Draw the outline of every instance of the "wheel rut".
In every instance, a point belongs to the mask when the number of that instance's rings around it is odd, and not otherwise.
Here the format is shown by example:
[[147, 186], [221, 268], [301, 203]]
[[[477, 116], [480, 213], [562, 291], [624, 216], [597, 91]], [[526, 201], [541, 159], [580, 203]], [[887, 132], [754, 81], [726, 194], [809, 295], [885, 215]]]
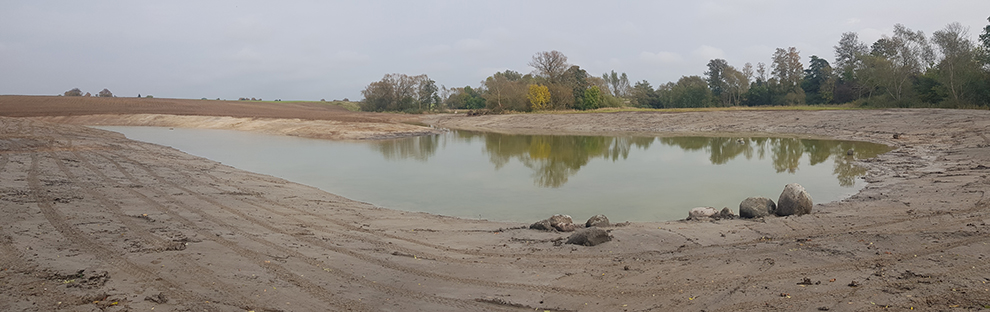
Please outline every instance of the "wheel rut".
[[[344, 269], [335, 267], [324, 262], [259, 237], [227, 223], [220, 218], [190, 204], [179, 205], [184, 209], [192, 212], [226, 230], [273, 250], [304, 262], [313, 268], [322, 271], [321, 273], [334, 275], [343, 283], [352, 283], [359, 282], [364, 286], [384, 292], [433, 303], [460, 308], [477, 307], [480, 303], [467, 300], [458, 300], [427, 295], [422, 293], [393, 288], [366, 279], [357, 275], [345, 273]], [[268, 271], [281, 279], [299, 286], [318, 298], [327, 296], [331, 291], [299, 277], [290, 270], [267, 259], [273, 259], [270, 255], [257, 252], [247, 248], [241, 247], [233, 241], [217, 238], [212, 240], [232, 250], [236, 253], [258, 263]], [[230, 213], [242, 218], [252, 218], [234, 209], [210, 199], [204, 195], [170, 181], [139, 162], [128, 160], [128, 163], [139, 168], [159, 183], [165, 184]], [[284, 230], [276, 228], [261, 220], [253, 220], [259, 225], [270, 231], [288, 236], [293, 236]], [[216, 236], [211, 232], [202, 230], [202, 226], [186, 220], [188, 226], [195, 229], [204, 237]], [[182, 201], [165, 192], [155, 189], [156, 196], [165, 199], [169, 202], [180, 202]], [[118, 154], [113, 154], [113, 157], [103, 156], [113, 161], [121, 172], [127, 172], [114, 157], [128, 159]], [[307, 240], [307, 243], [326, 244], [321, 241]], [[129, 177], [133, 178], [133, 174], [125, 173]], [[351, 303], [360, 304], [352, 299]], [[146, 196], [149, 201], [154, 201]], [[178, 215], [176, 211], [173, 216]]]
[[51, 198], [47, 197], [41, 186], [39, 175], [39, 156], [33, 152], [27, 181], [32, 195], [45, 218], [61, 235], [83, 250], [106, 264], [122, 271], [126, 274], [152, 285], [160, 284], [166, 289], [173, 289], [174, 296], [179, 299], [191, 302], [202, 302], [206, 300], [196, 294], [185, 291], [180, 285], [138, 265], [123, 259], [116, 251], [109, 249], [87, 237], [87, 235], [67, 222], [63, 214], [53, 207]]

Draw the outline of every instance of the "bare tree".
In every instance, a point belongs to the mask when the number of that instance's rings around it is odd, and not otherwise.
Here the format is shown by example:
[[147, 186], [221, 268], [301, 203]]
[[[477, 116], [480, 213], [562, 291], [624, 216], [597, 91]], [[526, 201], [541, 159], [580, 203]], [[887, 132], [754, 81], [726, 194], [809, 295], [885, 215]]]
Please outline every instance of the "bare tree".
[[99, 92], [98, 91], [98, 96], [101, 97], [113, 97], [113, 96], [112, 92], [105, 88]]
[[548, 83], [558, 83], [565, 72], [570, 66], [567, 62], [567, 57], [560, 52], [555, 50], [547, 52], [540, 52], [534, 55], [531, 61], [528, 65], [536, 69], [537, 74], [547, 79]]

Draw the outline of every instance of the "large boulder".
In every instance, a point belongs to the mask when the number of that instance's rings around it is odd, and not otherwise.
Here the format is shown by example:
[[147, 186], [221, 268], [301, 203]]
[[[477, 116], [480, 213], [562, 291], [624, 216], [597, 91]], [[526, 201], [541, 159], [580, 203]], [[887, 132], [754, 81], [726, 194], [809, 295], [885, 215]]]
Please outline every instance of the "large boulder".
[[605, 215], [601, 214], [589, 218], [585, 224], [586, 227], [607, 227], [611, 225], [609, 220]]
[[777, 202], [777, 208], [772, 212], [778, 216], [799, 215], [807, 214], [811, 212], [813, 204], [811, 197], [801, 185], [796, 183], [786, 185]]
[[688, 219], [710, 218], [719, 213], [715, 208], [711, 207], [698, 207], [690, 209]]
[[749, 197], [741, 202], [739, 205], [739, 216], [743, 218], [758, 218], [767, 216], [773, 213], [777, 209], [777, 205], [771, 199], [764, 197]]
[[577, 227], [574, 225], [571, 217], [567, 215], [561, 215], [557, 214], [547, 219], [539, 221], [531, 225], [529, 229], [534, 229], [548, 231], [554, 231], [569, 232], [574, 231]]
[[566, 244], [571, 244], [587, 246], [595, 246], [609, 241], [612, 239], [607, 230], [601, 229], [597, 227], [591, 227], [576, 232], [567, 238]]

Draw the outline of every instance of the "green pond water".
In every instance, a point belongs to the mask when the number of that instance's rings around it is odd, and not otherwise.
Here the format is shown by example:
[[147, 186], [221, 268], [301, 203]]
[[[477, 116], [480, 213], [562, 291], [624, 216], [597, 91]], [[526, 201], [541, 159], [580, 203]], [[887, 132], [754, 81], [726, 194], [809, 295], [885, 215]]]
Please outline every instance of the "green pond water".
[[635, 137], [517, 135], [460, 131], [451, 131], [443, 134], [385, 141], [345, 142], [268, 135], [238, 131], [149, 127], [96, 127], [122, 133], [129, 138], [168, 146], [245, 170], [275, 176], [383, 207], [453, 216], [505, 221], [535, 221], [556, 214], [567, 214], [582, 222], [594, 214], [606, 214], [613, 222], [632, 221], [660, 221], [686, 218], [688, 209], [699, 206], [728, 207], [737, 213], [739, 201], [751, 196], [763, 196], [776, 200], [786, 183], [801, 183], [817, 203], [839, 200], [859, 191], [866, 184], [860, 178], [867, 170], [854, 164], [856, 159], [870, 158], [890, 150], [884, 145], [861, 142], [788, 138], [744, 137]]

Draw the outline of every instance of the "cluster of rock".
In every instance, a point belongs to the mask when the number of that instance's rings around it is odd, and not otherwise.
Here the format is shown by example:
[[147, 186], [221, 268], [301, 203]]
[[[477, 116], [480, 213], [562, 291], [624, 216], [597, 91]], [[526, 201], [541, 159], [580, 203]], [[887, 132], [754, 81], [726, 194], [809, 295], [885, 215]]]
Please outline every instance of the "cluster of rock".
[[575, 225], [571, 217], [567, 215], [562, 215], [558, 214], [546, 219], [538, 221], [530, 225], [530, 229], [548, 231], [571, 232], [576, 232], [569, 236], [565, 243], [586, 246], [593, 246], [610, 241], [612, 238], [608, 231], [600, 228], [611, 226], [610, 222], [606, 216], [601, 214], [593, 216], [586, 221], [583, 228], [579, 225]]
[[[786, 185], [776, 204], [772, 199], [764, 197], [749, 197], [742, 201], [739, 206], [739, 217], [744, 218], [760, 218], [773, 215], [778, 216], [801, 215], [811, 213], [813, 204], [812, 198], [800, 184], [793, 183]], [[719, 212], [710, 207], [698, 207], [689, 211], [689, 219], [714, 218], [712, 219], [729, 218], [734, 217], [728, 208], [724, 208]]]
[[[690, 210], [688, 220], [733, 219], [739, 217], [744, 218], [760, 218], [772, 215], [778, 216], [801, 215], [810, 213], [813, 205], [812, 198], [802, 186], [796, 183], [786, 185], [777, 202], [765, 197], [753, 197], [747, 198], [740, 203], [738, 216], [727, 207], [720, 210], [710, 207], [698, 207]], [[569, 236], [565, 243], [586, 246], [593, 246], [610, 241], [612, 238], [608, 230], [601, 229], [612, 225], [606, 216], [599, 214], [588, 219], [583, 226], [574, 224], [573, 220], [570, 216], [558, 214], [543, 220], [538, 221], [530, 225], [529, 229], [558, 232], [576, 232]]]

